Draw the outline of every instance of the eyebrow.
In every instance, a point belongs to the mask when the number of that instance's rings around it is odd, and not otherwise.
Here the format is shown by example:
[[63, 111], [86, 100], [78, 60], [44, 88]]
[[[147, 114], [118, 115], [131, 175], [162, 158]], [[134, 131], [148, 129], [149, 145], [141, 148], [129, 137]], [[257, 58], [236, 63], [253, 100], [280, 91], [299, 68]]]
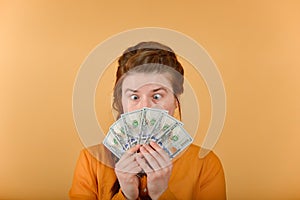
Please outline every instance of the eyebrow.
[[[153, 89], [152, 92], [156, 92], [162, 90], [166, 92], [167, 92], [167, 89], [163, 87], [158, 87], [160, 88]], [[139, 92], [137, 91], [139, 90], [136, 90], [128, 88], [128, 89], [125, 90], [124, 93], [130, 92], [135, 93]]]
[[125, 90], [124, 93], [131, 92], [135, 93], [139, 91], [138, 90], [130, 89], [129, 88]]
[[167, 92], [167, 89], [163, 87], [158, 88], [151, 91], [156, 92], [158, 92], [156, 91], [162, 90], [166, 92]]

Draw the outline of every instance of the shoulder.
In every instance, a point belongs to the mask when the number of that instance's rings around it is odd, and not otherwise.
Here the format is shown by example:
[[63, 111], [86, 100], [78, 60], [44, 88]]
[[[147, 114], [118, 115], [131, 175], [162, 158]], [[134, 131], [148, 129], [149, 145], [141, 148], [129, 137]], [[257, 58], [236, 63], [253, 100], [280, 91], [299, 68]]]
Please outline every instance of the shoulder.
[[114, 166], [115, 161], [114, 158], [109, 150], [102, 144], [98, 144], [98, 145], [91, 146], [83, 149], [81, 150], [79, 160], [87, 162], [93, 165], [97, 164], [97, 165], [101, 163], [110, 166]]
[[218, 159], [217, 155], [211, 150], [202, 148], [196, 145], [192, 144], [182, 153], [182, 156], [188, 156], [186, 157], [196, 158], [200, 160], [214, 159]]
[[211, 169], [220, 170], [222, 167], [222, 165], [220, 160], [216, 154], [211, 150], [204, 149], [196, 145], [192, 144], [186, 149], [186, 150], [179, 158], [179, 160], [183, 160], [185, 162], [193, 162], [194, 167], [195, 165], [203, 169], [207, 168], [208, 169], [213, 170]]

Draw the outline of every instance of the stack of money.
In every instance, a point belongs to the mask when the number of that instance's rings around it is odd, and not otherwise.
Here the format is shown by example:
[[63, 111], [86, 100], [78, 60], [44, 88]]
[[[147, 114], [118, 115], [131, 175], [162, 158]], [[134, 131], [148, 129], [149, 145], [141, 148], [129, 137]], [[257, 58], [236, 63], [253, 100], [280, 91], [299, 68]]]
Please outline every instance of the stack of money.
[[103, 142], [103, 143], [113, 154], [119, 158], [130, 148], [138, 144], [148, 144], [153, 141], [160, 145], [162, 149], [166, 151], [171, 159], [175, 158], [176, 156], [192, 143], [193, 139], [183, 128], [183, 123], [168, 114], [165, 110], [150, 108], [142, 108], [142, 109], [122, 114], [120, 118], [115, 122], [111, 126]]

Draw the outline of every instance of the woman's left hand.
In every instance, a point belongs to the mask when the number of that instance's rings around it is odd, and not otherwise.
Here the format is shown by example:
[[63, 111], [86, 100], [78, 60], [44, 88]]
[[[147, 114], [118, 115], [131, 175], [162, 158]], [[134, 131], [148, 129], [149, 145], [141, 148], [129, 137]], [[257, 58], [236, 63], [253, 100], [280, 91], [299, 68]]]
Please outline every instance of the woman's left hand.
[[170, 178], [172, 171], [172, 163], [168, 155], [158, 144], [154, 142], [150, 142], [150, 144], [148, 145], [144, 145], [140, 147], [140, 156], [137, 156], [136, 160], [147, 175], [147, 183], [148, 195], [153, 199], [158, 199], [168, 187], [169, 178]]

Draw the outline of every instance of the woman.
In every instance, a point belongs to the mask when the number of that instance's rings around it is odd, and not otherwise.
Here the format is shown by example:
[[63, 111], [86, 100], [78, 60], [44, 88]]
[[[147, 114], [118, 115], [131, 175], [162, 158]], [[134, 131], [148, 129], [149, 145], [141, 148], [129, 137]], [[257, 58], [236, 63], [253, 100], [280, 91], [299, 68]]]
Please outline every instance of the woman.
[[[226, 199], [226, 195], [224, 174], [221, 163], [215, 154], [211, 151], [205, 158], [198, 158], [199, 147], [191, 144], [184, 153], [174, 161], [170, 160], [168, 155], [156, 142], [151, 142], [147, 145], [137, 145], [128, 150], [119, 160], [114, 156], [102, 145], [83, 150], [78, 161], [75, 172], [72, 187], [69, 193], [70, 199]], [[169, 47], [155, 42], [142, 42], [126, 50], [118, 61], [119, 65], [117, 70], [113, 106], [119, 115], [145, 107], [157, 107], [166, 110], [172, 116], [177, 108], [181, 118], [181, 113], [179, 97], [183, 92], [183, 79], [184, 71], [175, 54]], [[104, 160], [108, 160], [115, 163], [114, 167], [109, 167]]]

